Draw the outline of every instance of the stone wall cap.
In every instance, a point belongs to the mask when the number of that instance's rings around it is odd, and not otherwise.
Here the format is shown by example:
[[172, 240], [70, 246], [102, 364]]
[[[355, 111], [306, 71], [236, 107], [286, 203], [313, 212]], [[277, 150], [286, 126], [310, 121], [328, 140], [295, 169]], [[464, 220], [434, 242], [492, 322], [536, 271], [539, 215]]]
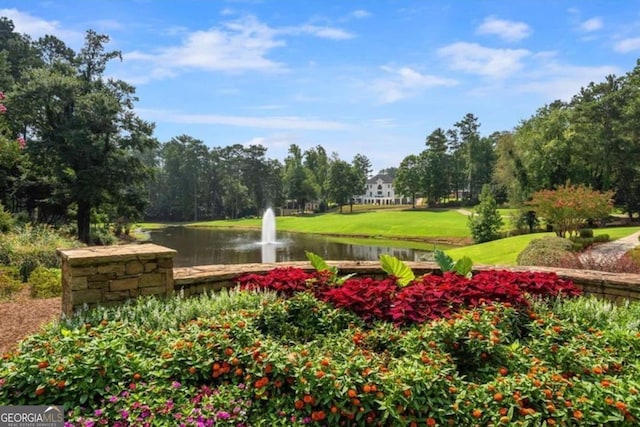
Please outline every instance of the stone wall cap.
[[94, 246], [66, 249], [57, 249], [56, 252], [62, 259], [67, 260], [70, 264], [74, 264], [74, 261], [93, 259], [107, 258], [111, 261], [115, 261], [143, 256], [146, 257], [153, 255], [164, 257], [171, 257], [176, 254], [176, 250], [150, 243], [142, 244], [131, 244], [107, 246]]

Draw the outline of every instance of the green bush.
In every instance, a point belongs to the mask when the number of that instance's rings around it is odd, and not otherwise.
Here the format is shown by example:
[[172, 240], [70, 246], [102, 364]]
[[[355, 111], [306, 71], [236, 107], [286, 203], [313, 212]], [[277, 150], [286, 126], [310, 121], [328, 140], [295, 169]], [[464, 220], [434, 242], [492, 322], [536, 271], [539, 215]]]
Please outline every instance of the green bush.
[[62, 292], [61, 275], [61, 270], [57, 268], [48, 268], [41, 266], [37, 266], [31, 273], [29, 280], [31, 287], [31, 296], [34, 298], [48, 298], [60, 296]]
[[0, 203], [0, 233], [6, 233], [10, 231], [14, 224], [14, 220], [10, 212], [8, 212], [4, 210], [4, 206]]
[[589, 228], [579, 229], [579, 237], [584, 238], [592, 238], [594, 237], [593, 230]]
[[77, 247], [82, 244], [76, 240], [61, 236], [57, 231], [49, 227], [43, 226], [36, 226], [26, 225], [18, 230], [5, 234], [0, 234], [0, 261], [2, 264], [15, 266], [19, 269], [22, 281], [27, 282], [32, 271], [39, 266], [51, 268], [59, 268], [60, 264], [56, 254], [56, 248], [66, 248]]
[[517, 256], [517, 265], [544, 266], [558, 266], [566, 256], [571, 254], [573, 244], [570, 240], [555, 236], [547, 236], [547, 237], [532, 240], [526, 248]]
[[9, 299], [22, 288], [22, 284], [20, 280], [20, 275], [16, 268], [10, 267], [0, 267], [0, 301]]
[[91, 240], [94, 245], [99, 245], [106, 246], [116, 244], [118, 240], [116, 236], [107, 228], [95, 228], [91, 230]]

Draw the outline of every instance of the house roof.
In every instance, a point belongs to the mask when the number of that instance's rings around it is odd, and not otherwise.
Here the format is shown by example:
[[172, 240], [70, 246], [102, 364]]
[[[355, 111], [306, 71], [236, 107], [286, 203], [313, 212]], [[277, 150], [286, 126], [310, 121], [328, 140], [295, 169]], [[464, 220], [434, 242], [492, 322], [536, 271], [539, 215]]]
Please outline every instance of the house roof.
[[390, 175], [384, 174], [378, 174], [370, 178], [367, 182], [367, 184], [375, 184], [379, 182], [380, 181], [383, 183], [393, 183], [393, 179]]

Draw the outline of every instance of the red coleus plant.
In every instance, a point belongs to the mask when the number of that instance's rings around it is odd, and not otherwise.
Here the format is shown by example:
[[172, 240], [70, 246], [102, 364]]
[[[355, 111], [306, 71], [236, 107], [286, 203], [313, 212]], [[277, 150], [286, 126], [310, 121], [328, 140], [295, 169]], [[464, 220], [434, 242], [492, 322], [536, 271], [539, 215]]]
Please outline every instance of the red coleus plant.
[[392, 320], [391, 315], [391, 309], [395, 295], [399, 289], [396, 283], [395, 279], [390, 278], [382, 280], [377, 280], [370, 278], [353, 278], [346, 281], [339, 287], [329, 288], [324, 291], [316, 292], [316, 296], [320, 299], [331, 303], [337, 307], [347, 309], [357, 314], [365, 321], [382, 320]]
[[526, 272], [512, 272], [504, 270], [494, 270], [481, 272], [469, 279], [448, 271], [442, 275], [426, 275], [411, 282], [408, 286], [399, 287], [393, 276], [383, 280], [368, 278], [352, 278], [345, 281], [340, 287], [328, 287], [329, 276], [323, 272], [307, 273], [299, 268], [277, 268], [264, 275], [248, 274], [237, 279], [243, 289], [271, 289], [287, 297], [297, 292], [306, 291], [313, 291], [317, 298], [358, 314], [366, 321], [382, 320], [402, 324], [422, 323], [429, 320], [449, 317], [462, 308], [467, 308], [493, 302], [501, 302], [521, 306], [527, 306], [526, 294], [543, 297], [554, 297], [560, 295], [570, 297], [579, 295], [580, 291], [569, 281], [561, 279], [554, 273]]

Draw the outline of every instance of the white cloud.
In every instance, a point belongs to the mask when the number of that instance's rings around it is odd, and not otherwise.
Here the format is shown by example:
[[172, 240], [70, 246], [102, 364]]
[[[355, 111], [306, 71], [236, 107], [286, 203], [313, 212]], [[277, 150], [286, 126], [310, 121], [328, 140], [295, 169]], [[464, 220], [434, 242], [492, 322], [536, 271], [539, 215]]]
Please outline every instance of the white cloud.
[[225, 71], [229, 72], [250, 71], [277, 72], [286, 70], [286, 65], [268, 58], [273, 50], [286, 46], [285, 36], [305, 34], [321, 38], [340, 40], [352, 38], [353, 34], [338, 28], [308, 24], [290, 27], [273, 28], [251, 15], [247, 15], [210, 29], [186, 33], [179, 45], [163, 47], [153, 52], [134, 51], [124, 54], [125, 59], [147, 63], [153, 70], [144, 74], [150, 79], [175, 76], [179, 70], [193, 69], [211, 71]]
[[279, 149], [288, 148], [292, 144], [300, 144], [296, 137], [291, 135], [285, 134], [274, 134], [267, 136], [262, 136], [254, 137], [246, 141], [240, 142], [239, 143], [246, 147], [253, 145], [261, 145], [269, 149]]
[[537, 68], [535, 72], [530, 73], [525, 76], [526, 82], [518, 85], [517, 91], [527, 93], [538, 93], [544, 96], [549, 101], [557, 99], [568, 101], [580, 91], [581, 87], [585, 87], [591, 82], [597, 83], [603, 81], [606, 76], [612, 74], [618, 74], [620, 71], [617, 67], [605, 65], [592, 67], [567, 65], [561, 64], [552, 60], [546, 61]]
[[378, 94], [380, 102], [385, 103], [392, 103], [402, 99], [416, 95], [419, 91], [433, 87], [444, 86], [455, 86], [458, 82], [453, 79], [432, 75], [422, 74], [408, 67], [395, 68], [384, 65], [381, 69], [391, 75], [387, 78], [381, 79], [374, 81], [372, 87]]
[[250, 16], [226, 23], [223, 27], [189, 33], [182, 41], [180, 45], [162, 48], [153, 53], [148, 53], [137, 51], [130, 52], [124, 55], [127, 60], [148, 62], [152, 67], [151, 76], [156, 79], [175, 75], [175, 69], [196, 69], [214, 71], [235, 71], [248, 70], [271, 71], [284, 69], [283, 65], [266, 58], [267, 54], [275, 48], [284, 46], [285, 42], [276, 38], [275, 33], [270, 27], [257, 21], [254, 17]]
[[594, 17], [580, 23], [579, 29], [584, 32], [591, 32], [596, 31], [602, 28], [603, 24], [602, 19], [598, 17]]
[[323, 26], [319, 26], [308, 24], [277, 31], [278, 33], [285, 34], [307, 34], [322, 38], [337, 40], [343, 40], [355, 38], [355, 35], [344, 30], [337, 28]]
[[14, 24], [16, 33], [28, 34], [31, 38], [35, 40], [46, 35], [54, 35], [72, 46], [78, 43], [81, 43], [84, 38], [84, 33], [61, 28], [61, 24], [57, 21], [49, 21], [33, 16], [28, 13], [22, 12], [16, 9], [0, 9], [0, 16], [6, 17], [12, 20]]
[[532, 53], [525, 49], [496, 49], [484, 47], [476, 43], [458, 42], [438, 49], [438, 54], [442, 57], [450, 60], [449, 66], [453, 69], [473, 74], [477, 74], [493, 78], [505, 78], [524, 68], [523, 59]]
[[640, 50], [640, 37], [633, 38], [628, 38], [617, 41], [614, 46], [614, 50], [621, 53], [628, 53], [634, 51]]
[[371, 13], [367, 11], [362, 9], [360, 9], [353, 11], [351, 14], [354, 18], [361, 19], [369, 17], [372, 15]]
[[261, 116], [239, 116], [208, 114], [186, 114], [173, 111], [146, 109], [137, 109], [137, 112], [147, 120], [154, 120], [173, 123], [207, 125], [223, 125], [250, 128], [273, 129], [298, 130], [335, 131], [348, 129], [349, 125], [341, 122], [294, 116], [273, 116], [269, 117]]
[[527, 37], [532, 34], [532, 30], [525, 22], [519, 22], [503, 20], [497, 18], [493, 16], [486, 17], [482, 23], [476, 30], [478, 34], [487, 34], [496, 35], [506, 41], [511, 42], [518, 41]]

